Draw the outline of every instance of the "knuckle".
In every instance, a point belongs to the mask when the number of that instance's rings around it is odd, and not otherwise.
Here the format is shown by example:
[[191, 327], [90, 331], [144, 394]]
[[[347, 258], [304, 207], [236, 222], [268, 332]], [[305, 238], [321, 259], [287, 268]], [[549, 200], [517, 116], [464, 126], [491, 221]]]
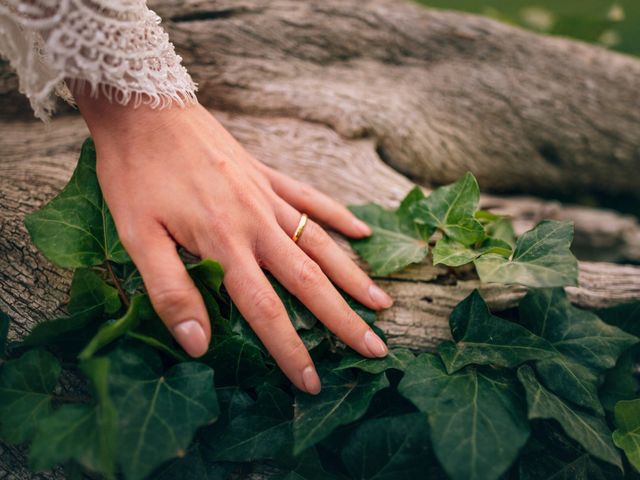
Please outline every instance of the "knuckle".
[[252, 323], [255, 322], [263, 322], [271, 323], [278, 319], [283, 314], [283, 308], [278, 296], [273, 292], [270, 291], [266, 290], [259, 290], [254, 293], [253, 299], [253, 303], [256, 309], [256, 313], [255, 318]]
[[306, 236], [305, 241], [308, 246], [313, 249], [323, 249], [329, 246], [332, 240], [328, 233], [321, 227], [317, 223], [310, 221], [306, 227], [307, 231], [305, 233]]
[[163, 288], [165, 289], [149, 290], [149, 294], [152, 299], [155, 306], [159, 311], [166, 312], [178, 312], [187, 308], [191, 303], [193, 296], [193, 291], [188, 288]]
[[286, 362], [290, 361], [294, 361], [302, 356], [306, 356], [307, 352], [306, 348], [303, 343], [297, 335], [294, 335], [287, 343], [287, 344], [283, 350], [283, 360]]
[[298, 272], [298, 283], [304, 288], [310, 288], [317, 287], [322, 281], [323, 273], [319, 265], [309, 258], [305, 258], [300, 264]]

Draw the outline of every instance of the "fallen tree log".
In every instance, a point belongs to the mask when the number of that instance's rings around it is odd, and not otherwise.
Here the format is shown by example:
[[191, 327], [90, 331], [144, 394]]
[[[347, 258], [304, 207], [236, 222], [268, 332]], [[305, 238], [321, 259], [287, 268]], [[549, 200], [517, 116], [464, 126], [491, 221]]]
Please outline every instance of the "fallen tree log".
[[[414, 183], [407, 176], [427, 186], [452, 180], [469, 168], [477, 175], [483, 189], [547, 193], [579, 191], [634, 192], [640, 181], [635, 173], [640, 163], [640, 113], [630, 106], [639, 104], [640, 61], [567, 40], [537, 36], [478, 17], [426, 10], [392, 0], [304, 2], [289, 0], [192, 1], [187, 3], [159, 0], [150, 3], [165, 17], [172, 37], [201, 87], [201, 102], [218, 109], [215, 114], [258, 159], [316, 186], [344, 203], [378, 202], [392, 207]], [[4, 66], [0, 76], [0, 106], [11, 107], [15, 117], [0, 122], [0, 308], [13, 316], [12, 338], [23, 336], [37, 322], [60, 315], [67, 299], [70, 275], [48, 263], [31, 245], [23, 225], [24, 215], [50, 199], [68, 180], [87, 131], [77, 114], [58, 118], [48, 125], [15, 119], [26, 111], [7, 82], [15, 82]], [[378, 281], [396, 297], [396, 304], [379, 318], [392, 343], [424, 351], [448, 336], [447, 317], [453, 305], [479, 284], [472, 271], [456, 274], [447, 268], [424, 265]], [[634, 218], [603, 210], [570, 206], [529, 197], [483, 196], [482, 205], [512, 217], [520, 233], [542, 218], [575, 219], [576, 244], [585, 259], [640, 262], [640, 226]], [[609, 306], [640, 298], [640, 267], [580, 262], [580, 287], [567, 289], [572, 302], [586, 308]], [[482, 289], [493, 310], [513, 307], [525, 292], [524, 288], [484, 285]], [[19, 450], [0, 446], [0, 479], [6, 471], [19, 479], [30, 478]]]

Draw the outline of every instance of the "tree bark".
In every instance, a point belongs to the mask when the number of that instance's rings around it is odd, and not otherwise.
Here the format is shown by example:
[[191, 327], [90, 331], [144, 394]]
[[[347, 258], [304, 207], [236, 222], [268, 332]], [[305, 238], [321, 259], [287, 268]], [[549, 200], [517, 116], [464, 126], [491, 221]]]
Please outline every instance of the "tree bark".
[[[172, 38], [200, 87], [199, 97], [255, 157], [321, 189], [346, 204], [376, 202], [392, 207], [417, 181], [426, 186], [453, 181], [467, 169], [476, 174], [484, 190], [546, 193], [568, 193], [588, 190], [611, 193], [637, 193], [639, 184], [640, 138], [640, 64], [638, 60], [565, 39], [542, 37], [475, 16], [429, 10], [395, 0], [317, 0], [302, 2], [291, 0], [154, 0], [150, 3], [164, 18]], [[46, 125], [24, 119], [29, 104], [15, 93], [15, 79], [0, 62], [0, 295], [0, 308], [13, 316], [12, 339], [25, 335], [35, 323], [62, 314], [71, 276], [48, 262], [32, 247], [23, 224], [24, 216], [54, 196], [69, 178], [87, 130], [76, 113], [61, 117]], [[532, 197], [482, 196], [482, 206], [512, 217], [519, 234], [543, 218], [574, 219], [576, 226], [575, 248], [582, 258], [579, 287], [566, 289], [572, 302], [584, 308], [609, 306], [640, 298], [640, 267], [605, 262], [640, 261], [640, 226], [636, 219], [610, 211], [565, 205]], [[527, 289], [494, 285], [480, 285], [472, 269], [455, 270], [423, 264], [378, 281], [397, 299], [394, 306], [378, 319], [391, 344], [429, 350], [448, 335], [447, 316], [455, 304], [478, 286], [494, 311], [515, 306]], [[20, 449], [0, 447], [0, 478], [31, 479]]]

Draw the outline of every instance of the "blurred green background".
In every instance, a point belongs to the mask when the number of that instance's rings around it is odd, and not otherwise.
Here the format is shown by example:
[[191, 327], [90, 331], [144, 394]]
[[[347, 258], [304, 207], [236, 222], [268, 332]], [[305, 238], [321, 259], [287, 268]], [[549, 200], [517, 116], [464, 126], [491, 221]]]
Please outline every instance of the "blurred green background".
[[462, 10], [487, 15], [505, 22], [517, 25], [540, 32], [571, 37], [599, 44], [623, 52], [640, 56], [640, 0], [544, 0], [417, 0], [421, 3], [437, 8]]

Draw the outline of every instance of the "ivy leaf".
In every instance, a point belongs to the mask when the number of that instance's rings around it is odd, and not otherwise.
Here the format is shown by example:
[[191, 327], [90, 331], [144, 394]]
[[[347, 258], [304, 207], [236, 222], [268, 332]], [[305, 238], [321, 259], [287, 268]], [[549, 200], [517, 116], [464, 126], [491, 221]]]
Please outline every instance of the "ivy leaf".
[[640, 471], [640, 398], [633, 400], [626, 400], [618, 402], [615, 407], [615, 424], [617, 428], [613, 433], [613, 440], [616, 445], [624, 451], [629, 461], [637, 471]]
[[351, 435], [342, 449], [341, 456], [352, 478], [372, 480], [390, 480], [404, 478], [427, 478], [426, 473], [432, 468], [434, 461], [430, 446], [428, 422], [426, 416], [420, 412], [411, 414], [368, 420], [360, 424]]
[[68, 310], [70, 314], [75, 314], [102, 305], [104, 313], [108, 315], [116, 313], [121, 308], [121, 303], [117, 289], [109, 285], [96, 273], [90, 269], [86, 268], [80, 268], [75, 270], [71, 286]]
[[490, 365], [505, 367], [514, 367], [526, 361], [551, 358], [557, 355], [550, 343], [518, 324], [493, 316], [478, 291], [475, 290], [456, 307], [450, 315], [449, 321], [455, 344], [447, 341], [440, 344], [438, 350], [448, 372], [452, 373], [469, 364]]
[[431, 431], [431, 438], [436, 456], [450, 477], [456, 480], [497, 479], [514, 461], [529, 435], [529, 428], [522, 398], [518, 394], [517, 384], [502, 370], [469, 367], [449, 376], [438, 356], [422, 353], [408, 368], [398, 387], [398, 392], [409, 400], [422, 412], [427, 414]]
[[637, 337], [640, 337], [640, 301], [635, 301], [604, 309], [601, 309], [596, 312], [599, 317], [607, 323], [615, 326]]
[[94, 307], [69, 316], [38, 323], [33, 329], [20, 343], [20, 347], [54, 346], [59, 347], [60, 351], [66, 356], [74, 357], [95, 334], [104, 319], [103, 315], [104, 311], [103, 306], [99, 305]]
[[543, 479], [552, 480], [588, 480], [591, 463], [588, 454], [581, 455], [577, 458], [566, 461], [554, 456], [554, 452], [546, 450], [537, 451], [523, 454], [519, 460], [518, 477], [519, 480], [538, 480]]
[[184, 455], [197, 429], [216, 420], [219, 410], [213, 379], [213, 371], [205, 365], [195, 362], [186, 362], [175, 365], [163, 374], [161, 361], [157, 353], [148, 348], [127, 344], [120, 346], [108, 355], [111, 362], [109, 378], [109, 389], [113, 403], [118, 413], [118, 439], [117, 452], [122, 471], [127, 480], [143, 478], [165, 461]]
[[617, 328], [603, 322], [594, 313], [576, 308], [569, 302], [563, 289], [531, 290], [519, 304], [520, 322], [531, 331], [549, 341], [558, 355], [554, 358], [541, 361], [536, 364], [536, 368], [546, 386], [564, 398], [599, 413], [604, 412], [597, 393], [598, 375], [603, 371], [614, 367], [618, 357], [627, 349], [639, 340]]
[[517, 240], [515, 250], [511, 259], [506, 259], [500, 255], [490, 254], [481, 256], [474, 261], [479, 276], [482, 282], [493, 282], [507, 284], [520, 284], [531, 287], [555, 287], [571, 285], [577, 285], [578, 268], [576, 259], [570, 251], [570, 247], [573, 237], [573, 226], [571, 222], [546, 220], [541, 222], [533, 229], [525, 233]]
[[321, 392], [317, 395], [310, 395], [298, 391], [295, 398], [293, 427], [294, 443], [294, 454], [297, 455], [325, 438], [339, 426], [355, 421], [364, 415], [375, 393], [389, 385], [387, 378], [383, 374], [373, 375], [361, 373], [356, 376], [343, 371], [334, 372], [319, 368], [322, 386]]
[[223, 282], [224, 274], [224, 270], [219, 262], [209, 259], [204, 259], [199, 262], [194, 264], [190, 264], [186, 266], [188, 272], [194, 281], [198, 282], [215, 294], [220, 295], [220, 290]]
[[39, 471], [49, 469], [58, 464], [74, 461], [93, 472], [99, 473], [109, 478], [114, 478], [117, 425], [117, 413], [109, 397], [107, 384], [109, 367], [109, 361], [105, 358], [91, 360], [82, 365], [82, 369], [92, 381], [94, 394], [97, 401], [96, 405], [76, 404], [66, 404], [40, 422], [31, 446], [29, 457], [32, 468]]
[[499, 255], [508, 258], [512, 252], [511, 246], [503, 241], [491, 238], [487, 238], [476, 248], [466, 246], [447, 237], [439, 239], [433, 249], [433, 264], [442, 264], [453, 267], [461, 266], [470, 263], [480, 256], [491, 253]]
[[603, 407], [607, 410], [613, 412], [616, 403], [621, 400], [631, 400], [640, 397], [640, 378], [637, 378], [636, 373], [640, 364], [640, 344], [624, 352], [618, 360], [615, 367], [605, 373], [604, 381], [600, 389], [600, 397]]
[[59, 362], [50, 354], [42, 350], [29, 350], [18, 359], [8, 361], [0, 367], [0, 435], [4, 441], [16, 444], [22, 443], [31, 439], [39, 423], [51, 414], [52, 410], [51, 400], [53, 391], [58, 381], [61, 370]]
[[184, 457], [172, 460], [158, 469], [148, 478], [151, 480], [227, 480], [234, 467], [232, 464], [224, 463], [212, 463], [206, 459], [206, 454], [201, 445], [197, 444], [192, 446]]
[[309, 449], [304, 452], [295, 458], [293, 464], [287, 467], [288, 472], [277, 474], [271, 477], [270, 480], [339, 480], [344, 477], [333, 474], [335, 473], [330, 474], [325, 471], [318, 455], [316, 449]]
[[525, 389], [527, 398], [529, 419], [552, 419], [557, 421], [568, 436], [577, 442], [589, 453], [595, 457], [616, 466], [622, 470], [622, 465], [620, 457], [611, 439], [611, 433], [604, 420], [580, 411], [570, 406], [540, 384], [530, 366], [524, 365], [518, 369], [518, 378]]
[[474, 216], [484, 227], [486, 235], [496, 240], [499, 240], [509, 245], [512, 250], [516, 242], [516, 238], [512, 222], [509, 218], [502, 216], [483, 210], [479, 210], [475, 212]]
[[292, 399], [282, 391], [269, 385], [263, 385], [258, 390], [258, 398], [256, 402], [237, 414], [225, 425], [216, 425], [203, 435], [204, 441], [210, 451], [209, 458], [214, 461], [249, 462], [257, 460], [277, 459], [283, 456], [290, 456], [293, 444], [291, 424], [293, 415]]
[[479, 187], [475, 177], [468, 171], [463, 177], [453, 184], [436, 189], [427, 197], [416, 203], [412, 210], [415, 223], [426, 225], [432, 228], [441, 230], [445, 236], [464, 245], [471, 245], [482, 240], [485, 236], [484, 228], [480, 222], [474, 218], [480, 195]]
[[131, 299], [131, 302], [127, 311], [122, 317], [117, 320], [104, 324], [79, 355], [79, 359], [86, 360], [92, 357], [98, 351], [124, 335], [129, 331], [134, 329], [145, 319], [156, 318], [157, 316], [147, 295], [137, 295]]
[[26, 217], [25, 224], [36, 247], [51, 261], [61, 267], [73, 268], [99, 265], [107, 261], [118, 263], [128, 263], [130, 259], [119, 240], [113, 220], [101, 193], [96, 174], [96, 158], [95, 149], [92, 139], [87, 139], [83, 145], [78, 164], [68, 184], [53, 200], [39, 210]]
[[390, 369], [396, 369], [402, 371], [406, 369], [409, 364], [415, 357], [410, 350], [402, 348], [390, 349], [386, 357], [373, 359], [364, 357], [351, 350], [342, 356], [340, 363], [333, 371], [345, 370], [355, 368], [373, 374], [378, 374]]
[[350, 243], [352, 247], [367, 263], [375, 275], [386, 275], [400, 270], [413, 263], [418, 263], [426, 258], [428, 251], [428, 241], [434, 230], [427, 226], [414, 224], [411, 207], [423, 198], [422, 192], [416, 187], [407, 196], [396, 211], [387, 210], [375, 204], [349, 207], [352, 212], [372, 228], [372, 235], [362, 239], [351, 239]]
[[0, 310], [0, 358], [4, 357], [6, 353], [6, 347], [8, 336], [9, 327], [11, 322], [11, 318], [6, 314]]

